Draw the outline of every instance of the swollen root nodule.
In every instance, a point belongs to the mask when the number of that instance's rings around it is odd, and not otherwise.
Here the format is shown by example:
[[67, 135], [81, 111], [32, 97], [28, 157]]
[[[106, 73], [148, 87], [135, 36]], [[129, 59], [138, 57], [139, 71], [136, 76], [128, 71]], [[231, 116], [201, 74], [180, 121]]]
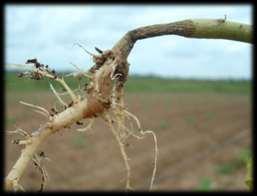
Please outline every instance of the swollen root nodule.
[[[20, 103], [48, 119], [46, 123], [38, 128], [38, 130], [31, 133], [21, 129], [18, 129], [10, 133], [21, 135], [24, 139], [14, 140], [16, 144], [24, 147], [19, 158], [9, 173], [5, 180], [5, 189], [15, 191], [24, 190], [19, 181], [25, 171], [29, 162], [32, 161], [41, 174], [42, 180], [40, 191], [42, 191], [46, 185], [47, 179], [47, 175], [42, 162], [44, 156], [38, 156], [39, 147], [48, 137], [54, 133], [70, 127], [75, 124], [83, 127], [76, 130], [82, 132], [91, 129], [94, 119], [98, 117], [104, 119], [116, 139], [122, 155], [124, 162], [126, 174], [126, 189], [132, 189], [131, 176], [133, 172], [131, 170], [128, 156], [124, 147], [126, 143], [127, 138], [132, 137], [139, 139], [143, 139], [148, 132], [153, 136], [155, 146], [154, 151], [153, 171], [150, 184], [150, 190], [152, 188], [156, 172], [157, 156], [157, 141], [154, 132], [150, 131], [143, 131], [139, 121], [136, 116], [127, 111], [124, 104], [124, 91], [123, 87], [127, 78], [129, 65], [126, 60], [123, 60], [120, 53], [109, 50], [103, 51], [99, 48], [95, 48], [99, 55], [92, 54], [94, 64], [87, 73], [81, 72], [79, 77], [87, 77], [88, 81], [85, 85], [85, 89], [72, 90], [67, 84], [62, 76], [48, 66], [40, 63], [35, 59], [29, 59], [26, 63], [34, 64], [34, 70], [18, 74], [18, 77], [26, 77], [35, 80], [49, 79], [50, 88], [57, 100], [58, 106], [54, 105], [49, 111], [46, 108], [22, 101]], [[70, 101], [64, 101], [63, 97], [64, 93], [58, 92], [50, 82], [54, 80], [58, 82], [65, 91], [65, 95], [69, 95]], [[83, 122], [83, 120], [90, 122]]]

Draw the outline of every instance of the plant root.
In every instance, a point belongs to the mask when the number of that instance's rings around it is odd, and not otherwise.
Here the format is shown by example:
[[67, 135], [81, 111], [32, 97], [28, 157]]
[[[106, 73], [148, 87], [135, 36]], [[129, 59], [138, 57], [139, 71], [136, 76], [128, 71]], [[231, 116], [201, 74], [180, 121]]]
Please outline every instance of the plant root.
[[40, 187], [39, 192], [42, 192], [46, 186], [47, 182], [47, 173], [46, 171], [40, 162], [41, 162], [41, 160], [37, 154], [35, 154], [32, 159], [34, 165], [38, 170], [39, 168], [39, 170], [41, 174], [41, 183]]
[[61, 105], [65, 105], [63, 106], [68, 107], [68, 104], [64, 102], [56, 91], [51, 83], [50, 82], [50, 87], [54, 94], [57, 98], [58, 100], [61, 104]]
[[[40, 192], [45, 188], [46, 184], [47, 175], [45, 170], [42, 166], [36, 152], [39, 145], [48, 137], [54, 133], [75, 124], [82, 125], [81, 120], [89, 118], [89, 122], [86, 127], [76, 130], [80, 132], [85, 132], [91, 129], [95, 118], [102, 117], [107, 123], [118, 144], [126, 169], [126, 190], [133, 190], [131, 183], [131, 170], [128, 156], [125, 149], [127, 139], [131, 136], [137, 139], [144, 139], [146, 134], [151, 134], [154, 139], [155, 150], [154, 167], [151, 179], [150, 190], [152, 188], [156, 172], [157, 156], [158, 149], [156, 136], [153, 131], [147, 130], [143, 132], [140, 122], [136, 116], [127, 111], [124, 105], [124, 91], [123, 87], [127, 77], [129, 64], [119, 58], [118, 53], [111, 50], [103, 51], [97, 48], [100, 55], [92, 55], [95, 65], [89, 70], [90, 78], [90, 82], [85, 90], [87, 95], [81, 99], [81, 96], [74, 93], [66, 83], [63, 77], [59, 77], [54, 70], [49, 70], [48, 66], [38, 63], [35, 58], [27, 61], [35, 64], [36, 71], [26, 73], [27, 76], [37, 80], [46, 77], [58, 81], [64, 88], [71, 99], [70, 104], [65, 103], [50, 82], [50, 87], [62, 108], [64, 105], [64, 110], [60, 112], [56, 111], [55, 107], [50, 110], [54, 113], [49, 113], [45, 108], [20, 101], [20, 103], [33, 108], [38, 113], [47, 117], [49, 121], [39, 128], [37, 131], [30, 134], [20, 129], [13, 132], [25, 136], [26, 140], [15, 140], [15, 143], [25, 145], [20, 157], [6, 178], [5, 183], [7, 190], [23, 189], [17, 184], [22, 175], [29, 161], [32, 160], [34, 164], [39, 170], [42, 176]], [[88, 77], [87, 73], [82, 76]], [[136, 123], [136, 129], [134, 126]]]
[[48, 117], [50, 117], [50, 113], [44, 108], [43, 107], [32, 104], [27, 103], [22, 101], [18, 102], [29, 107], [30, 107], [34, 108], [42, 112]]
[[86, 127], [78, 129], [75, 131], [81, 132], [85, 132], [91, 129], [94, 122], [94, 119], [90, 119], [88, 125]]

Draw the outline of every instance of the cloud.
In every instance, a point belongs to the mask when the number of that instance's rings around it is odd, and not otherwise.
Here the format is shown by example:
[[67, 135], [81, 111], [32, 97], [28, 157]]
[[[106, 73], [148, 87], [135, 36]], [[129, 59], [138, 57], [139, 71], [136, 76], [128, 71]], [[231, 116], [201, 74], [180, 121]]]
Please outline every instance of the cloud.
[[[95, 46], [104, 49], [110, 48], [128, 31], [137, 27], [147, 25], [159, 23], [165, 23], [192, 18], [223, 18], [225, 13], [228, 19], [251, 24], [251, 17], [252, 11], [250, 6], [240, 5], [223, 5], [219, 6], [201, 5], [184, 5], [165, 5], [100, 5], [70, 6], [72, 5], [57, 6], [7, 5], [5, 8], [6, 19], [5, 23], [6, 35], [6, 63], [23, 63], [29, 58], [37, 57], [41, 62], [48, 63], [58, 70], [72, 69], [70, 62], [77, 64], [86, 69], [89, 68], [92, 62], [89, 56], [82, 50], [78, 47], [74, 46], [74, 43], [79, 42], [84, 45], [87, 49], [92, 51]], [[190, 39], [177, 36], [163, 36], [150, 39], [142, 40], [137, 42], [128, 59], [131, 65], [131, 73], [137, 73], [144, 74], [151, 73], [166, 76], [191, 77], [222, 77], [251, 78], [251, 45], [243, 43], [223, 40]]]

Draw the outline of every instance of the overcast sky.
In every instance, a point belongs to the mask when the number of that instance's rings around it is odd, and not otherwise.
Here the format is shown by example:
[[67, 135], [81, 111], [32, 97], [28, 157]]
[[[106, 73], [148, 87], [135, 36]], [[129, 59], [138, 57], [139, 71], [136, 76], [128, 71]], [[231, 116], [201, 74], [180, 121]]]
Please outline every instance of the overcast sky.
[[[88, 51], [95, 52], [94, 47], [96, 46], [102, 49], [109, 49], [129, 30], [142, 26], [160, 23], [165, 23], [192, 18], [208, 18], [212, 19], [223, 18], [226, 13], [227, 19], [248, 24], [252, 24], [252, 7], [249, 5], [228, 5], [214, 6], [208, 5], [204, 6], [196, 5], [176, 5], [169, 4], [165, 5], [79, 5], [75, 6], [67, 5], [6, 5], [5, 10], [5, 64], [24, 64], [27, 59], [32, 58], [36, 58], [42, 63], [49, 65], [57, 70], [76, 70], [70, 63], [71, 62], [86, 70], [93, 64], [90, 58], [81, 48], [74, 46], [74, 43], [81, 43]], [[130, 65], [130, 73], [139, 74], [152, 74], [172, 77], [214, 79], [221, 78], [238, 78], [251, 79], [252, 75], [251, 54], [252, 46], [246, 43], [224, 40], [191, 39], [177, 36], [168, 35], [149, 39], [142, 40], [137, 42], [128, 59]]]

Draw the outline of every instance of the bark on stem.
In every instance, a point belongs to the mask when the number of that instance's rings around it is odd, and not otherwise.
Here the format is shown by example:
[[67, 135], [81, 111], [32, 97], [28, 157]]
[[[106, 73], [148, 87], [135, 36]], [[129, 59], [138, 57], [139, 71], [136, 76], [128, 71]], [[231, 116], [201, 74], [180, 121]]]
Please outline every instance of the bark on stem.
[[252, 43], [252, 29], [251, 25], [244, 24], [236, 22], [229, 21], [222, 19], [213, 20], [209, 19], [192, 19], [190, 20], [185, 20], [171, 23], [161, 24], [152, 25], [138, 28], [130, 31], [125, 34], [120, 41], [119, 40], [112, 50], [120, 54], [122, 59], [127, 59], [127, 58], [135, 43], [138, 40], [159, 36], [166, 35], [177, 35], [186, 37], [191, 38], [219, 39], [224, 39], [244, 42], [248, 43]]

